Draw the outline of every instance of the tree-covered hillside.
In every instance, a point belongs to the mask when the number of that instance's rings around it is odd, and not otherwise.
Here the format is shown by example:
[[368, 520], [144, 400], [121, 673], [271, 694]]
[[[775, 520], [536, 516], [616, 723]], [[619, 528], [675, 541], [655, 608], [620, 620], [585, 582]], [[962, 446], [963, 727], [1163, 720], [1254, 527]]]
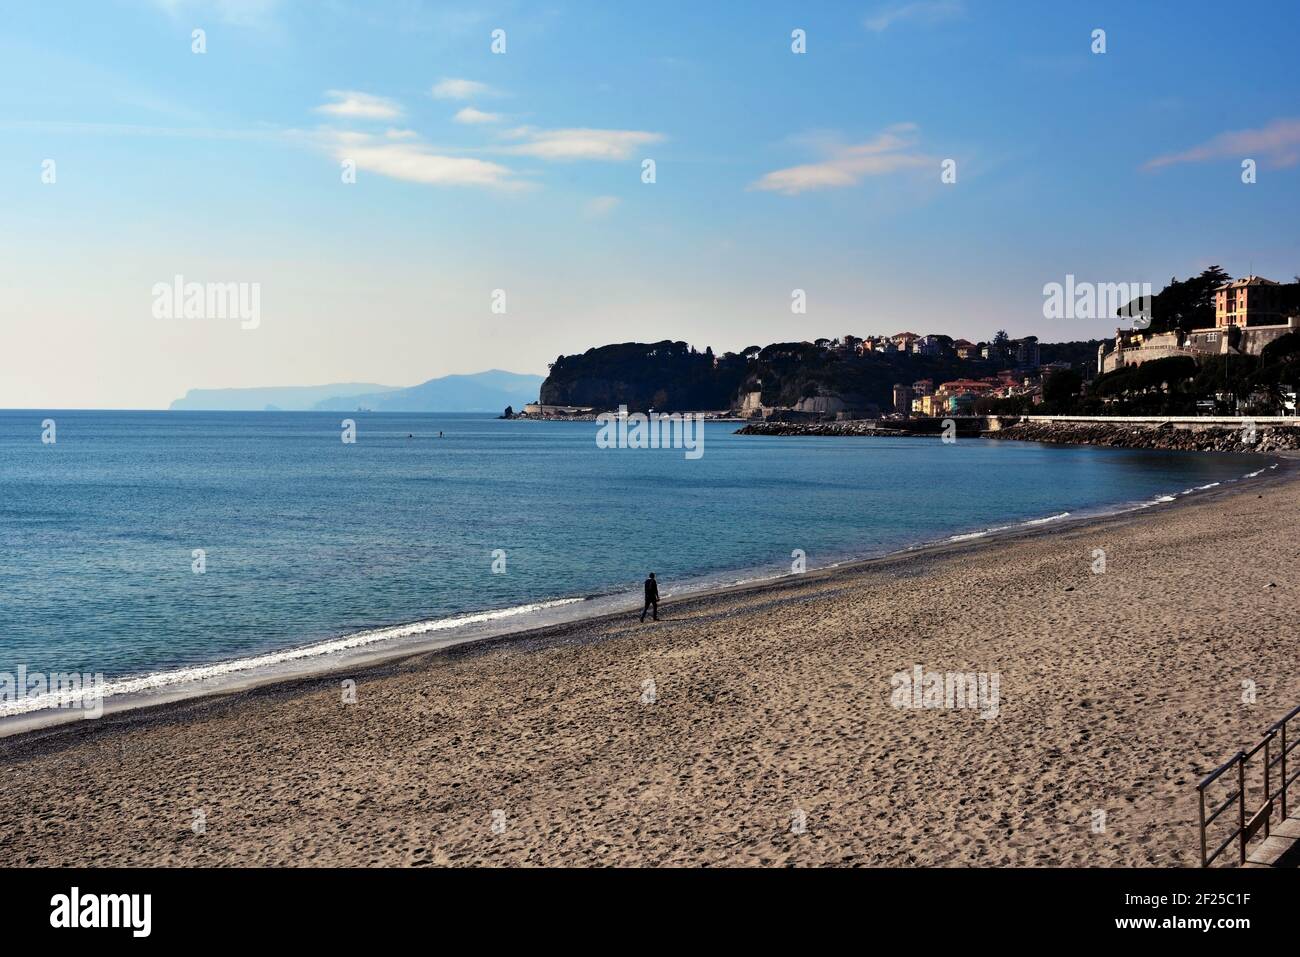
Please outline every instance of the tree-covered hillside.
[[624, 404], [632, 411], [645, 411], [652, 408], [660, 411], [721, 410], [729, 407], [746, 372], [746, 359], [733, 353], [716, 363], [711, 349], [700, 352], [686, 343], [665, 340], [657, 343], [622, 343], [593, 348], [580, 355], [558, 356], [540, 390], [540, 400], [543, 404], [592, 406], [602, 409], [612, 409]]
[[[721, 410], [738, 407], [744, 393], [759, 391], [765, 405], [792, 406], [804, 398], [818, 395], [839, 397], [853, 408], [891, 409], [893, 386], [930, 378], [937, 385], [948, 380], [985, 378], [1012, 367], [1012, 360], [959, 359], [950, 347], [933, 356], [908, 353], [870, 351], [859, 353], [834, 339], [755, 346], [716, 357], [710, 347], [701, 352], [683, 342], [625, 343], [590, 349], [584, 354], [558, 357], [540, 391], [542, 404], [589, 406], [609, 410], [625, 404], [631, 411], [668, 411]], [[1067, 361], [1086, 376], [1095, 365], [1098, 341], [1041, 345], [1041, 362]]]
[[966, 378], [978, 378], [994, 374], [1008, 365], [984, 360], [961, 360], [953, 356], [921, 356], [908, 353], [867, 352], [861, 355], [841, 355], [810, 343], [781, 343], [767, 346], [750, 362], [745, 391], [761, 391], [764, 405], [791, 406], [805, 398], [820, 395], [838, 396], [853, 406], [875, 405], [884, 410], [891, 408], [893, 386], [899, 383], [909, 385], [926, 377], [936, 383]]

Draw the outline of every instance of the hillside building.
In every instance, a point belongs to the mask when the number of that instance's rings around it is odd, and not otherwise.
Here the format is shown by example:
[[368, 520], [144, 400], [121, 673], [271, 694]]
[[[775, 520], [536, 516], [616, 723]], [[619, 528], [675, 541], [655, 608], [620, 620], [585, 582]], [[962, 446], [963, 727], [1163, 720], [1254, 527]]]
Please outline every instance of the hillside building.
[[1259, 355], [1267, 344], [1290, 332], [1300, 331], [1300, 283], [1281, 284], [1258, 276], [1249, 276], [1223, 285], [1215, 290], [1215, 325], [1211, 328], [1153, 333], [1117, 329], [1113, 343], [1102, 343], [1098, 350], [1098, 372], [1103, 373], [1157, 359], [1183, 355], [1200, 358], [1216, 355]]

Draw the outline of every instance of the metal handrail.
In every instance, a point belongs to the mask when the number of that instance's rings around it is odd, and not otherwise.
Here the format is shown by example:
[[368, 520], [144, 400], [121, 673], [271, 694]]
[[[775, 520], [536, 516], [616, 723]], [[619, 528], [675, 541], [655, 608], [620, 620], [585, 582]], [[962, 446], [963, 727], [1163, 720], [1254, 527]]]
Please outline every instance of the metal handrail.
[[1239, 752], [1218, 768], [1202, 780], [1197, 786], [1198, 790], [1202, 790], [1216, 779], [1225, 771], [1234, 765], [1236, 761], [1243, 757], [1243, 752]]
[[[1281, 811], [1282, 821], [1288, 818], [1288, 790], [1290, 783], [1300, 777], [1300, 769], [1289, 778], [1287, 774], [1287, 754], [1300, 744], [1300, 740], [1288, 746], [1287, 739], [1287, 723], [1300, 715], [1300, 705], [1297, 705], [1294, 709], [1273, 725], [1270, 731], [1280, 730], [1281, 736], [1281, 742], [1280, 753], [1276, 763], [1280, 763], [1281, 767], [1280, 775]], [[1271, 764], [1266, 769], [1266, 778], [1271, 771]]]
[[1269, 730], [1272, 730], [1280, 728], [1289, 721], [1299, 715], [1300, 715], [1300, 705], [1297, 705], [1292, 711], [1274, 723]]
[[1207, 826], [1213, 822], [1223, 811], [1232, 806], [1239, 796], [1238, 792], [1234, 791], [1225, 800], [1205, 821]]
[[[1231, 758], [1196, 784], [1199, 804], [1199, 824], [1202, 868], [1209, 867], [1236, 839], [1239, 843], [1239, 864], [1246, 863], [1249, 841], [1262, 829], [1266, 840], [1271, 834], [1271, 823], [1276, 803], [1272, 786], [1272, 769], [1280, 764], [1279, 789], [1281, 819], [1285, 820], [1289, 814], [1288, 792], [1291, 784], [1300, 778], [1300, 768], [1289, 776], [1287, 772], [1288, 754], [1300, 745], [1300, 740], [1288, 742], [1288, 723], [1300, 715], [1300, 704], [1266, 730], [1261, 740], [1248, 751], [1240, 750]], [[1247, 765], [1262, 749], [1263, 753], [1263, 802], [1258, 809], [1247, 815], [1246, 776]], [[1205, 792], [1208, 787], [1235, 766], [1237, 773], [1236, 789], [1207, 817]], [[1213, 853], [1208, 853], [1207, 829], [1226, 810], [1235, 803], [1237, 807], [1237, 824]], [[1281, 736], [1277, 757], [1272, 756], [1273, 741]]]

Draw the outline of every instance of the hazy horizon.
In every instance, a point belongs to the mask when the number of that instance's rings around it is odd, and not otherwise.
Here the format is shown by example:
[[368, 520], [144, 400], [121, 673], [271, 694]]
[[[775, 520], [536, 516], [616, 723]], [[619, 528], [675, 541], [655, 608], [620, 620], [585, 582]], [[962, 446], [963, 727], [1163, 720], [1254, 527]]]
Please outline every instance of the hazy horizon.
[[[1042, 286], [1059, 281], [1164, 284], [1212, 265], [1287, 282], [1299, 271], [1300, 119], [1290, 53], [1300, 10], [1266, 3], [1223, 30], [1214, 5], [1026, 9], [1013, 3], [937, 0], [840, 4], [810, 11], [795, 3], [744, 3], [743, 13], [671, 1], [643, 9], [586, 2], [469, 4], [401, 2], [307, 4], [278, 0], [116, 0], [102, 4], [22, 5], [10, 12], [0, 40], [0, 200], [7, 215], [0, 262], [6, 347], [0, 362], [0, 408], [163, 408], [189, 390], [376, 382], [400, 388], [445, 375], [500, 369], [541, 376], [556, 357], [615, 342], [681, 340], [719, 352], [783, 341], [910, 331], [986, 340], [998, 329], [1058, 342], [1111, 336], [1116, 319], [1044, 319]], [[159, 317], [158, 299], [175, 279], [256, 291], [257, 319]], [[791, 312], [792, 291], [805, 291], [807, 313]], [[1257, 164], [1257, 181], [1243, 182], [1242, 161]]]

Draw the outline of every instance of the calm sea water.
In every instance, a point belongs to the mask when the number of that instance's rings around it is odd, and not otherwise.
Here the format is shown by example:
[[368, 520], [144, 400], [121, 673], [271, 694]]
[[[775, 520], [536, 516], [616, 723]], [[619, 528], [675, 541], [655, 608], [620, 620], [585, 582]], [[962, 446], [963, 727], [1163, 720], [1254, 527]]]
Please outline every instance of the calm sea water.
[[[656, 570], [666, 591], [786, 573], [795, 549], [804, 550], [810, 567], [1009, 524], [1145, 501], [1241, 476], [1268, 463], [1264, 458], [1059, 447], [982, 440], [769, 438], [734, 436], [734, 424], [708, 424], [702, 458], [689, 462], [679, 450], [598, 450], [593, 423], [508, 422], [472, 415], [357, 414], [356, 444], [343, 444], [338, 413], [17, 412], [0, 413], [0, 671], [103, 671], [110, 680], [260, 655], [402, 623], [431, 622], [551, 600], [637, 593], [647, 571]], [[49, 415], [57, 422], [57, 443], [41, 444], [41, 421]], [[505, 552], [505, 574], [493, 574], [493, 551]], [[195, 549], [204, 550], [205, 572], [193, 571]]]

